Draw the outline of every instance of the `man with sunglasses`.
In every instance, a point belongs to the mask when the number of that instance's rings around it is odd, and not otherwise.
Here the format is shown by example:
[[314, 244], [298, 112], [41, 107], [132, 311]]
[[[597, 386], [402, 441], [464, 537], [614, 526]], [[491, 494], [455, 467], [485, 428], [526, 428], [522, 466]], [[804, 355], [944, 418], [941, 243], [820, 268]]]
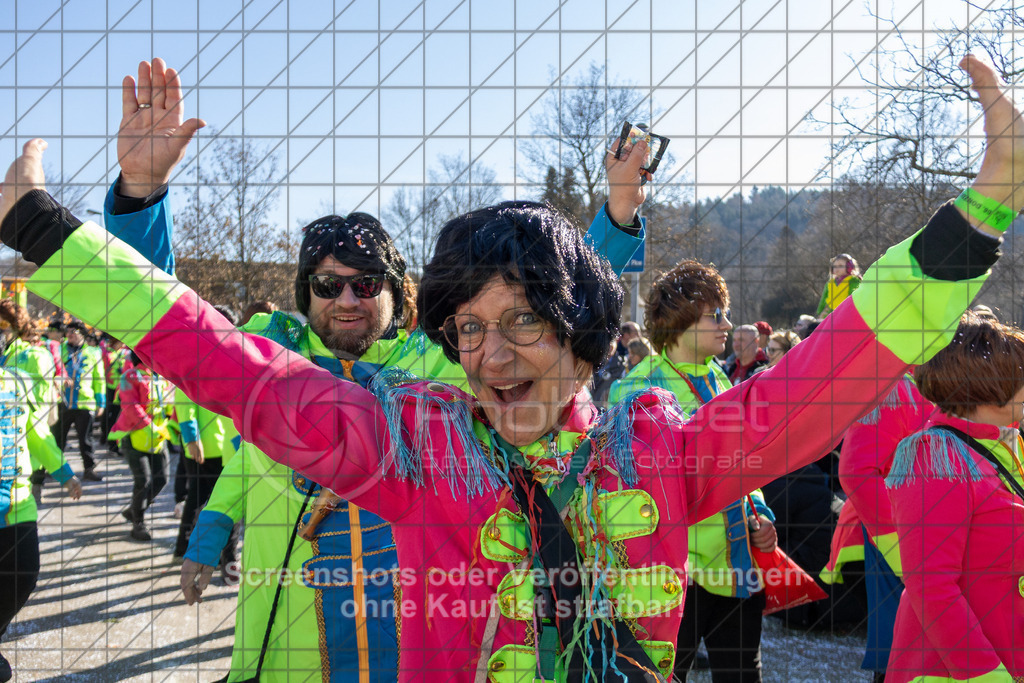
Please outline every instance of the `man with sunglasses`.
[[[260, 680], [394, 680], [397, 673], [396, 629], [401, 607], [387, 604], [400, 598], [401, 587], [391, 583], [398, 563], [389, 525], [376, 516], [343, 501], [338, 502], [300, 474], [273, 461], [250, 444], [240, 443], [239, 453], [228, 462], [193, 530], [180, 575], [187, 602], [200, 601], [235, 520], [245, 519], [246, 531], [230, 682], [255, 676], [275, 599], [275, 581], [267, 580], [281, 568], [292, 530], [300, 523], [310, 543], [296, 542], [286, 564], [290, 574], [278, 600], [269, 647], [265, 651]], [[364, 385], [384, 367], [400, 367], [418, 375], [468, 388], [462, 366], [449, 362], [420, 329], [409, 333], [403, 327], [407, 311], [416, 304], [404, 295], [405, 261], [389, 235], [374, 217], [360, 212], [320, 218], [304, 228], [295, 283], [297, 309], [309, 322], [283, 312], [255, 316], [241, 329], [273, 339], [339, 376]], [[181, 159], [192, 134], [203, 122], [183, 119], [178, 76], [159, 59], [139, 66], [138, 91], [132, 77], [125, 78], [118, 155], [122, 170], [106, 201], [106, 228], [166, 270], [174, 271], [167, 186], [174, 167]], [[636, 212], [645, 197], [641, 167], [646, 146], [640, 146], [637, 154], [608, 155], [609, 199], [587, 233], [619, 273], [645, 237]], [[525, 330], [521, 320], [499, 324], [500, 331], [513, 343]]]
[[[687, 591], [677, 645], [675, 675], [685, 681], [703, 637], [715, 681], [760, 681], [760, 645], [762, 612], [765, 604], [764, 589], [755, 573], [750, 547], [771, 552], [776, 544], [773, 514], [758, 490], [751, 492], [754, 511], [741, 498], [710, 518], [689, 527], [689, 568], [694, 583]], [[633, 392], [659, 387], [674, 393], [684, 412], [691, 413], [732, 386], [726, 374], [715, 358], [724, 352], [732, 325], [729, 319], [729, 294], [725, 281], [714, 267], [686, 259], [655, 281], [647, 297], [644, 326], [657, 353], [642, 360], [626, 377], [613, 384], [609, 397], [611, 404], [623, 400]], [[722, 429], [737, 428], [739, 416], [724, 410], [718, 423]]]

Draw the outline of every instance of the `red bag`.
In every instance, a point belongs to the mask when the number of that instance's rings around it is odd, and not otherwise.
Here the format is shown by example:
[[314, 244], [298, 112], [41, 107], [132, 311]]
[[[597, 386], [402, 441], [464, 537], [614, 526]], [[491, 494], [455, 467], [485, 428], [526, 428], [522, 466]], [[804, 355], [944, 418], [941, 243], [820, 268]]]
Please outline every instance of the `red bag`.
[[766, 604], [763, 614], [768, 615], [779, 611], [827, 598], [827, 594], [818, 585], [813, 578], [784, 552], [780, 547], [776, 546], [774, 552], [769, 553], [751, 547], [753, 561], [762, 572], [763, 580], [765, 586]]
[[[827, 598], [828, 596], [812, 577], [785, 553], [777, 544], [773, 552], [766, 552], [750, 546], [753, 563], [762, 571], [762, 579], [765, 586], [766, 604], [763, 614], [767, 615], [783, 610]], [[748, 494], [748, 501], [751, 511], [755, 510], [753, 501]]]

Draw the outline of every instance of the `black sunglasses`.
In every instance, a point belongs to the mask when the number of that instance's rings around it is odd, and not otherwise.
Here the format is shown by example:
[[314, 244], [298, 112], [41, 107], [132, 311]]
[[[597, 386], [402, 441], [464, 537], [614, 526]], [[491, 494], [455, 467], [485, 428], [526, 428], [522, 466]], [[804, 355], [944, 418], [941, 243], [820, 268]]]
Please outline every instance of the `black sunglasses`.
[[348, 276], [326, 273], [309, 274], [309, 281], [313, 295], [322, 299], [334, 299], [339, 297], [342, 293], [346, 284], [350, 285], [355, 296], [362, 299], [373, 298], [380, 294], [386, 281], [386, 274], [363, 274]]

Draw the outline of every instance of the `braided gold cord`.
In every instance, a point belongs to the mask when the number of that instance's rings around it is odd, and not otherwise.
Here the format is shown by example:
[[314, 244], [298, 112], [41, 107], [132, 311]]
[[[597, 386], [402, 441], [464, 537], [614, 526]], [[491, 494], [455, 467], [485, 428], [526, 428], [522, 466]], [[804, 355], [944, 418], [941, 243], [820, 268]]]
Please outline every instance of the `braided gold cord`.
[[402, 612], [402, 588], [399, 575], [394, 571], [393, 582], [393, 592], [395, 607], [396, 642], [398, 646], [397, 659], [400, 664], [401, 658], [401, 634]]
[[535, 630], [534, 625], [531, 621], [526, 624], [526, 630], [524, 640], [524, 645], [532, 648], [535, 644]]
[[[630, 568], [628, 553], [623, 540], [619, 540], [612, 543], [612, 548], [616, 558], [619, 568], [624, 569]], [[623, 620], [634, 635], [636, 637], [637, 629], [636, 619], [623, 618]]]

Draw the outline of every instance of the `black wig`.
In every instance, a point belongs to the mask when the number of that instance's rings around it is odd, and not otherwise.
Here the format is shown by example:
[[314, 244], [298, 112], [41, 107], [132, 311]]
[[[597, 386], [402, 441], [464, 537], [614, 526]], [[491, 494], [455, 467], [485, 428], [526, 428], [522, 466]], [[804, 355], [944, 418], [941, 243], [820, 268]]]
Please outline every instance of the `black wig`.
[[506, 202], [471, 212], [450, 221], [441, 229], [431, 261], [425, 266], [417, 300], [420, 325], [431, 340], [441, 345], [447, 358], [459, 363], [459, 352], [448, 343], [440, 330], [446, 318], [456, 312], [457, 307], [473, 299], [494, 275], [501, 275], [507, 283], [523, 285], [530, 306], [540, 317], [552, 324], [561, 343], [567, 343], [575, 357], [598, 367], [607, 359], [611, 343], [618, 335], [623, 297], [623, 291], [609, 263], [595, 252], [568, 218], [549, 205], [533, 202]]
[[296, 278], [295, 297], [298, 311], [308, 317], [311, 295], [308, 275], [313, 274], [320, 263], [329, 255], [348, 267], [367, 272], [381, 272], [386, 275], [394, 300], [394, 322], [402, 319], [404, 302], [403, 285], [406, 263], [390, 236], [377, 219], [366, 213], [354, 212], [343, 218], [335, 215], [320, 218], [303, 228], [304, 235], [300, 250]]

